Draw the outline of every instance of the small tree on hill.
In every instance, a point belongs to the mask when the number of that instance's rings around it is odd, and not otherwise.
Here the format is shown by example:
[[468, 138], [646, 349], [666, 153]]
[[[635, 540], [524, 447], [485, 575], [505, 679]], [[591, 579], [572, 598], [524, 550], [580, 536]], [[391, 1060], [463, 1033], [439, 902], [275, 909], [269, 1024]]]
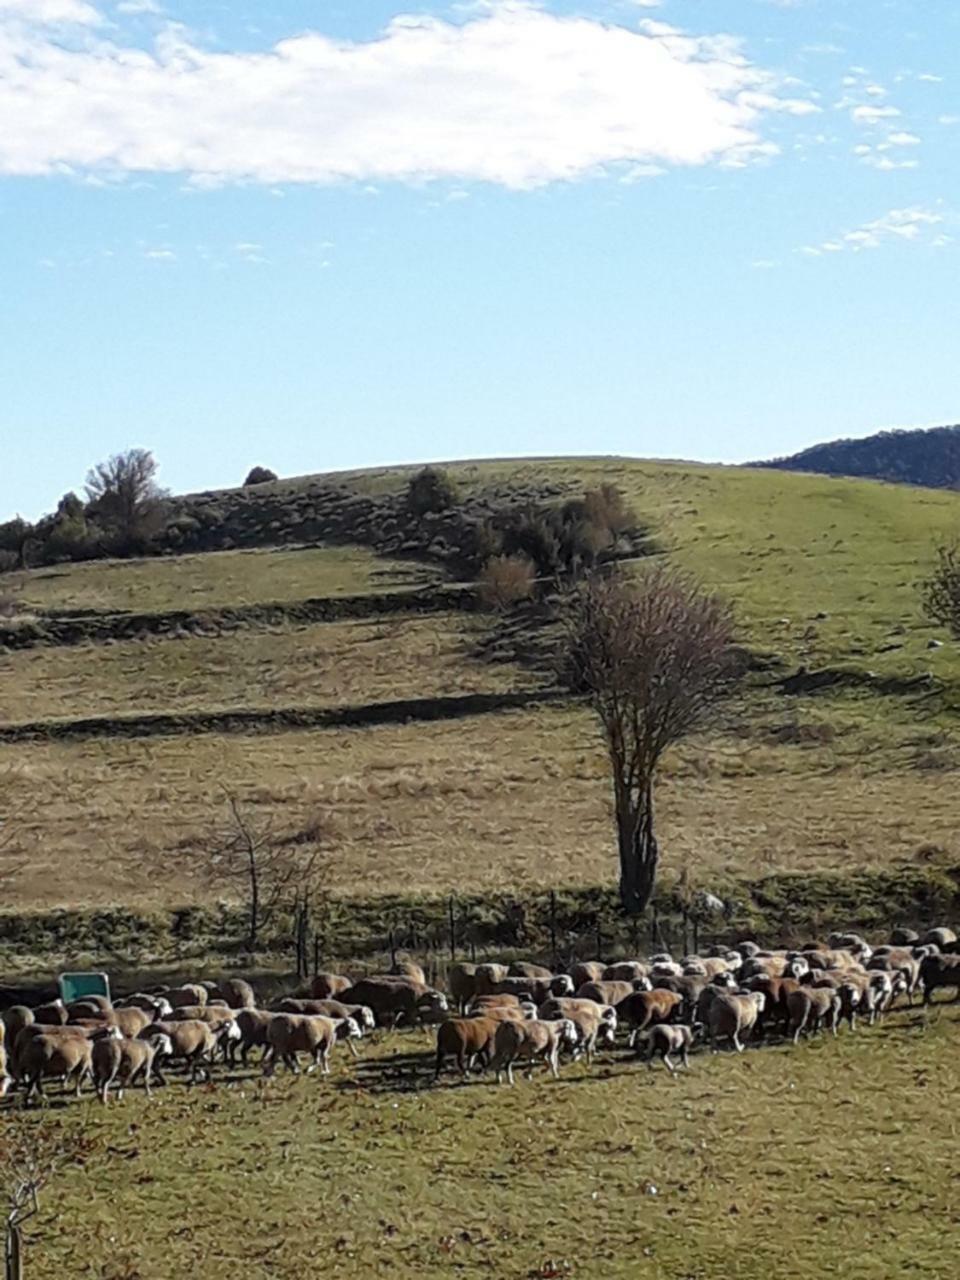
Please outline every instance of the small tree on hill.
[[27, 551], [28, 545], [33, 535], [33, 526], [24, 520], [19, 515], [0, 525], [0, 550], [9, 554], [13, 559], [13, 567], [19, 569], [25, 569], [27, 565]]
[[458, 503], [459, 495], [456, 485], [444, 470], [432, 467], [426, 467], [414, 475], [409, 482], [406, 497], [406, 504], [411, 513], [418, 517], [428, 514], [441, 512], [450, 509]]
[[480, 594], [484, 604], [492, 610], [506, 611], [532, 595], [536, 581], [536, 571], [531, 559], [522, 555], [502, 555], [489, 558], [479, 576]]
[[931, 621], [948, 629], [953, 637], [960, 639], [960, 543], [954, 541], [937, 548], [937, 563], [929, 578], [921, 583], [921, 595], [924, 612]]
[[84, 1159], [94, 1147], [93, 1141], [79, 1134], [67, 1132], [46, 1122], [28, 1123], [24, 1119], [7, 1116], [4, 1122], [3, 1142], [0, 1146], [0, 1192], [5, 1220], [5, 1280], [23, 1280], [23, 1250], [22, 1225], [38, 1212], [40, 1194], [62, 1167], [69, 1163]]
[[144, 551], [162, 527], [162, 504], [163, 492], [156, 483], [157, 464], [151, 452], [138, 448], [116, 455], [92, 468], [87, 475], [86, 486], [88, 513], [107, 533], [114, 551], [122, 555]]
[[567, 678], [573, 689], [587, 694], [601, 724], [611, 768], [620, 868], [620, 899], [626, 913], [638, 914], [646, 908], [654, 889], [659, 859], [654, 817], [654, 783], [664, 751], [704, 725], [713, 707], [727, 689], [735, 670], [731, 657], [732, 621], [728, 606], [676, 571], [657, 567], [636, 582], [619, 575], [590, 578], [570, 599], [562, 659]]
[[248, 473], [243, 483], [245, 487], [259, 485], [275, 481], [279, 478], [276, 473], [270, 469], [260, 466], [254, 466]]

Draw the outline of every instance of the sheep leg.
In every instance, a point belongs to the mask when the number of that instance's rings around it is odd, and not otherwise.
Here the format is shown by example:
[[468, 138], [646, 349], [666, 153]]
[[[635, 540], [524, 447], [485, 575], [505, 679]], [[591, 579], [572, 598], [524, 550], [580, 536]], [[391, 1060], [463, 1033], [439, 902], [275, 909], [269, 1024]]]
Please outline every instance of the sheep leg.
[[349, 1050], [351, 1054], [354, 1058], [359, 1058], [359, 1052], [356, 1047], [352, 1039], [348, 1039], [346, 1042]]
[[665, 1050], [662, 1053], [662, 1059], [665, 1065], [671, 1073], [671, 1075], [675, 1073], [676, 1069], [670, 1058], [669, 1051]]
[[681, 1064], [684, 1069], [689, 1069], [689, 1062], [688, 1047], [684, 1045], [681, 1051]]
[[[434, 1078], [435, 1082], [441, 1074], [444, 1061], [444, 1055], [442, 1050], [438, 1047], [435, 1064]], [[465, 1074], [463, 1061], [462, 1060], [462, 1055], [458, 1055], [458, 1067], [460, 1068], [461, 1074]]]
[[736, 1030], [731, 1037], [734, 1047], [738, 1053], [742, 1053], [744, 1050], [744, 1046], [739, 1037], [739, 1034]]
[[[559, 1049], [558, 1047], [548, 1055], [548, 1063], [551, 1074], [554, 1079], [559, 1079], [558, 1058]], [[531, 1075], [532, 1073], [532, 1063], [531, 1065]]]

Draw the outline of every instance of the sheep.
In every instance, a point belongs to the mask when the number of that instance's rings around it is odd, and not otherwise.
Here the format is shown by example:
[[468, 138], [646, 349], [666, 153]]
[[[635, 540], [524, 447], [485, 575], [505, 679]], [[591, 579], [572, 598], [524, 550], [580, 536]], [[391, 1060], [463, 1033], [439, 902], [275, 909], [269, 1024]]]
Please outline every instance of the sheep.
[[532, 1075], [533, 1067], [537, 1060], [545, 1060], [555, 1080], [559, 1076], [558, 1061], [561, 1048], [566, 1047], [574, 1048], [577, 1043], [577, 1032], [573, 1023], [565, 1018], [554, 1022], [536, 1020], [521, 1023], [503, 1022], [498, 1025], [494, 1041], [494, 1055], [490, 1066], [496, 1073], [497, 1083], [502, 1084], [505, 1069], [508, 1083], [513, 1086], [513, 1064], [517, 1058], [525, 1059], [529, 1062], [528, 1078]]
[[626, 981], [631, 982], [637, 979], [649, 977], [651, 966], [643, 962], [634, 960], [616, 962], [606, 967], [601, 976], [600, 981]]
[[942, 949], [957, 942], [957, 935], [952, 929], [945, 927], [937, 927], [928, 930], [923, 939], [924, 943], [933, 944]]
[[163, 994], [173, 1009], [184, 1006], [203, 1007], [208, 1003], [209, 993], [204, 985], [193, 983], [195, 984], [186, 984], [180, 987], [166, 990]]
[[734, 989], [737, 984], [734, 975], [727, 970], [723, 970], [709, 978], [703, 975], [695, 975], [685, 974], [679, 977], [666, 976], [653, 979], [653, 989], [670, 991], [679, 994], [683, 1000], [683, 1016], [693, 1016], [703, 991], [708, 985], [717, 989]]
[[923, 988], [923, 1001], [925, 1005], [931, 1002], [934, 993], [938, 987], [954, 987], [956, 991], [955, 1001], [960, 1001], [960, 955], [928, 955], [921, 962], [920, 980]]
[[691, 1026], [683, 1024], [668, 1025], [658, 1024], [639, 1033], [639, 1040], [649, 1046], [647, 1057], [648, 1066], [652, 1069], [654, 1059], [658, 1054], [670, 1072], [674, 1074], [677, 1069], [671, 1060], [670, 1054], [679, 1052], [681, 1056], [681, 1067], [689, 1068], [689, 1051], [694, 1041], [694, 1030]]
[[115, 1002], [114, 1006], [115, 1010], [122, 1008], [138, 1008], [152, 1014], [155, 1019], [162, 1019], [169, 1016], [174, 1008], [164, 996], [138, 992]]
[[92, 1074], [97, 1094], [102, 1104], [107, 1105], [110, 1086], [116, 1082], [118, 1099], [122, 1101], [124, 1089], [133, 1085], [138, 1078], [142, 1079], [147, 1099], [151, 1098], [151, 1074], [155, 1056], [172, 1056], [173, 1047], [169, 1037], [162, 1034], [156, 1034], [149, 1040], [127, 1037], [120, 1038], [104, 1037], [93, 1042], [92, 1055]]
[[66, 1007], [69, 1022], [75, 1018], [94, 1017], [111, 1013], [113, 1009], [113, 1005], [109, 998], [99, 995], [92, 995], [70, 1002]]
[[423, 985], [427, 985], [425, 972], [420, 965], [408, 958], [401, 958], [393, 962], [387, 974], [408, 978]]
[[204, 1021], [194, 1020], [154, 1022], [150, 1024], [139, 1033], [138, 1039], [149, 1041], [155, 1036], [166, 1035], [170, 1043], [170, 1051], [156, 1055], [155, 1072], [160, 1083], [165, 1083], [159, 1069], [160, 1061], [182, 1060], [190, 1066], [189, 1084], [195, 1084], [201, 1073], [205, 1079], [210, 1080], [209, 1066], [218, 1046], [223, 1040], [241, 1038], [235, 1021], [215, 1027]]
[[235, 1021], [237, 1012], [225, 1005], [213, 1004], [209, 1004], [202, 1006], [177, 1006], [170, 1014], [168, 1020], [173, 1021], [191, 1021], [195, 1020], [207, 1022], [209, 1025], [217, 1027]]
[[488, 995], [478, 996], [473, 999], [468, 1007], [468, 1012], [475, 1013], [491, 1008], [500, 1007], [519, 1007], [523, 1002], [520, 996], [512, 993], [502, 993], [495, 995]]
[[334, 998], [353, 985], [353, 980], [343, 975], [332, 973], [318, 973], [312, 980], [310, 990], [310, 996], [317, 999]]
[[874, 955], [867, 964], [867, 971], [882, 971], [899, 973], [903, 977], [911, 1003], [920, 981], [921, 961], [906, 947], [891, 948], [880, 955]]
[[364, 1005], [371, 1009], [379, 1024], [396, 1027], [403, 1020], [415, 1025], [422, 1021], [437, 1021], [448, 1011], [448, 1002], [445, 995], [412, 980], [403, 980], [386, 976], [380, 976], [361, 980], [339, 994], [343, 1003]]
[[298, 1014], [277, 1014], [271, 1021], [267, 1029], [268, 1054], [264, 1057], [263, 1072], [267, 1077], [273, 1074], [278, 1060], [282, 1060], [290, 1071], [299, 1075], [298, 1053], [308, 1053], [313, 1060], [307, 1074], [319, 1068], [324, 1075], [329, 1074], [329, 1057], [336, 1039], [359, 1039], [362, 1033], [353, 1018], [340, 1019]]
[[454, 1002], [457, 1009], [464, 1011], [476, 994], [476, 979], [477, 965], [473, 963], [454, 963], [448, 971], [447, 982], [450, 996]]
[[566, 997], [554, 997], [544, 1002], [537, 1011], [537, 1017], [543, 1021], [570, 1020], [576, 1028], [578, 1041], [574, 1054], [574, 1058], [584, 1055], [589, 1066], [598, 1045], [613, 1047], [618, 1023], [617, 1011], [610, 1006], [601, 1006], [592, 1001]]
[[503, 981], [508, 975], [508, 966], [502, 964], [488, 963], [477, 965], [475, 973], [475, 994], [478, 996], [486, 994], [492, 994], [494, 985]]
[[93, 1041], [81, 1033], [63, 1034], [52, 1033], [48, 1030], [28, 1037], [19, 1052], [19, 1073], [26, 1085], [25, 1106], [34, 1094], [43, 1095], [43, 1079], [48, 1077], [61, 1078], [65, 1086], [73, 1077], [76, 1097], [80, 1096], [83, 1082], [91, 1073]]
[[810, 1035], [823, 1027], [830, 1029], [835, 1037], [842, 1006], [842, 999], [836, 988], [826, 987], [803, 987], [787, 995], [787, 1002], [790, 1019], [788, 1029], [792, 1037], [794, 1044], [798, 1044], [801, 1033], [805, 1031]]
[[508, 977], [515, 977], [548, 980], [554, 977], [553, 971], [545, 966], [530, 961], [513, 961], [508, 968]]
[[251, 984], [241, 978], [232, 977], [221, 979], [213, 988], [210, 998], [223, 1000], [229, 1007], [235, 1009], [256, 1008], [256, 997]]
[[563, 996], [573, 994], [573, 983], [569, 975], [559, 975], [546, 978], [507, 977], [499, 982], [491, 984], [489, 994], [513, 994], [521, 998], [527, 998], [538, 1005], [551, 996]]
[[898, 927], [891, 932], [890, 939], [891, 946], [910, 946], [920, 942], [920, 935], [914, 930], [910, 928]]
[[721, 991], [713, 1000], [708, 1011], [708, 1025], [711, 1044], [715, 1051], [718, 1039], [729, 1039], [737, 1052], [744, 1052], [742, 1037], [749, 1034], [765, 1006], [766, 998], [763, 992], [729, 993]]
[[675, 1020], [679, 1015], [683, 1000], [682, 994], [671, 991], [657, 989], [649, 991], [636, 991], [615, 1006], [620, 1019], [634, 1028], [630, 1041], [631, 1047], [635, 1047], [637, 1035], [651, 1024]]
[[488, 1018], [495, 1021], [527, 1021], [537, 1016], [536, 1006], [528, 1002], [524, 1002], [516, 1005], [498, 1006], [491, 1006], [474, 1011], [469, 1011], [465, 1016], [473, 1018]]
[[37, 1007], [33, 1011], [35, 1022], [42, 1025], [51, 1026], [64, 1026], [68, 1020], [68, 1015], [64, 1002], [58, 998], [51, 1002]]
[[638, 990], [649, 989], [649, 980], [645, 978], [632, 981], [624, 980], [603, 980], [599, 982], [587, 982], [575, 991], [576, 998], [592, 1000], [597, 1004], [617, 1006], [620, 1002]]
[[569, 968], [569, 974], [576, 990], [588, 982], [601, 981], [607, 967], [602, 961], [583, 961], [572, 964]]
[[755, 957], [761, 949], [755, 941], [751, 940], [743, 940], [735, 945], [734, 950], [737, 951], [743, 960], [749, 959]]
[[273, 1012], [295, 1013], [342, 1018], [353, 1017], [362, 1030], [373, 1030], [376, 1024], [373, 1012], [369, 1007], [356, 1004], [347, 1004], [338, 1000], [330, 999], [324, 1000], [287, 997], [276, 1003]]
[[440, 1077], [446, 1058], [455, 1057], [460, 1074], [465, 1077], [479, 1057], [486, 1066], [492, 1054], [496, 1033], [501, 1022], [495, 1018], [485, 1017], [463, 1018], [450, 1018], [438, 1025], [434, 1080]]
[[0, 1018], [5, 1029], [7, 1042], [12, 1047], [20, 1030], [24, 1027], [33, 1024], [35, 1020], [33, 1011], [25, 1005], [15, 1005], [4, 1011]]
[[240, 1033], [239, 1041], [229, 1041], [230, 1061], [234, 1063], [237, 1050], [239, 1050], [243, 1066], [247, 1066], [250, 1049], [256, 1046], [266, 1050], [268, 1046], [267, 1031], [270, 1023], [276, 1015], [274, 1012], [256, 1009], [244, 1009], [238, 1011], [234, 1021]]

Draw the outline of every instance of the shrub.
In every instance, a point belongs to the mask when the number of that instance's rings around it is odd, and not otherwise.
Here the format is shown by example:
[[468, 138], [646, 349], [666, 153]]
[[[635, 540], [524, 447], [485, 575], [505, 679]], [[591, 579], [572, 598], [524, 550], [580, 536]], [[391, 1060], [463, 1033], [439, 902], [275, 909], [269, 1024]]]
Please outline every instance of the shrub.
[[937, 563], [930, 577], [921, 584], [921, 599], [925, 614], [931, 621], [948, 629], [955, 638], [960, 638], [960, 542], [941, 545], [937, 550]]
[[481, 599], [488, 608], [500, 611], [507, 611], [522, 600], [527, 599], [532, 595], [536, 579], [535, 567], [526, 555], [501, 555], [490, 558], [485, 565], [479, 577]]
[[456, 485], [446, 472], [441, 469], [426, 467], [414, 475], [409, 482], [406, 498], [406, 504], [409, 511], [417, 517], [433, 513], [439, 513], [456, 506], [459, 501], [459, 495]]
[[275, 481], [279, 478], [276, 473], [270, 469], [260, 466], [254, 466], [247, 475], [243, 483], [244, 487], [258, 485]]

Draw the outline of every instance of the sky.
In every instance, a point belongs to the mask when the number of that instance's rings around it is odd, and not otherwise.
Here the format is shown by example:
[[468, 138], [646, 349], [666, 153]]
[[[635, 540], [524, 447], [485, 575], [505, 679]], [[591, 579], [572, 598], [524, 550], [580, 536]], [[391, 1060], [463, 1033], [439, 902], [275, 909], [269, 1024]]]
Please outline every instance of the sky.
[[0, 0], [0, 519], [49, 511], [95, 462], [133, 445], [154, 450], [164, 484], [176, 493], [237, 484], [254, 463], [288, 475], [389, 463], [512, 455], [605, 454], [738, 461], [787, 453], [825, 438], [960, 421], [957, 305], [960, 257], [960, 7], [952, 0], [504, 0], [454, 5], [373, 0]]

